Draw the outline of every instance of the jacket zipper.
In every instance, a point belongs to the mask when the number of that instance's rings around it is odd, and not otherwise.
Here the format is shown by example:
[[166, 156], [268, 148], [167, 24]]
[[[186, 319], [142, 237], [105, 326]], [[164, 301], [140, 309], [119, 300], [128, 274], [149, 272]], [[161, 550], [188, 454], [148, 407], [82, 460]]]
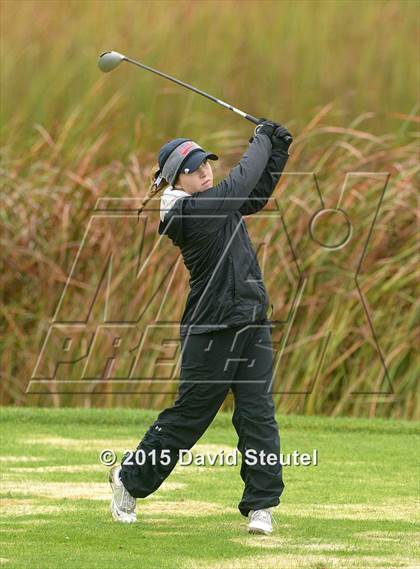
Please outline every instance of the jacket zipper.
[[235, 275], [235, 270], [232, 256], [229, 253], [229, 259], [231, 267], [232, 281], [232, 299], [235, 304], [236, 296]]

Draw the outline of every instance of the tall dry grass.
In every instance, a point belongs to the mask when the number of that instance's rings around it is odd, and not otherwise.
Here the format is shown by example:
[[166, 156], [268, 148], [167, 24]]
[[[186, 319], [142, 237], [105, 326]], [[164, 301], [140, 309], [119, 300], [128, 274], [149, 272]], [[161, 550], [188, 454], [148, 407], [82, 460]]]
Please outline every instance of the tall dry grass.
[[[25, 393], [39, 353], [98, 198], [131, 196], [141, 202], [147, 191], [151, 169], [160, 145], [175, 136], [190, 136], [224, 157], [217, 165], [216, 178], [222, 177], [241, 155], [252, 130], [251, 124], [202, 98], [160, 78], [126, 65], [105, 76], [96, 67], [97, 56], [105, 49], [115, 49], [199, 87], [255, 115], [285, 123], [296, 136], [286, 174], [275, 192], [283, 222], [263, 216], [251, 216], [247, 223], [258, 252], [277, 320], [293, 324], [277, 326], [273, 339], [282, 362], [276, 372], [276, 403], [281, 411], [419, 418], [415, 348], [418, 331], [416, 285], [416, 200], [414, 191], [418, 176], [418, 32], [419, 3], [381, 0], [327, 2], [319, 0], [283, 1], [108, 1], [2, 0], [0, 24], [0, 81], [1, 265], [2, 363], [1, 400], [5, 404], [165, 406], [172, 395], [117, 395], [112, 387], [92, 383], [64, 394], [48, 384], [49, 396]], [[130, 235], [132, 222], [91, 232], [90, 252], [72, 283], [72, 311], [85, 306], [104, 256], [115, 243], [128, 242], [122, 258], [126, 272], [112, 284], [120, 297], [113, 307], [117, 314], [137, 314], [143, 300], [156, 290], [161, 294], [149, 302], [138, 329], [156, 321], [176, 322], [180, 318], [188, 284], [183, 267], [176, 266], [171, 296], [162, 297], [177, 252], [162, 242], [156, 249], [157, 205], [150, 207]], [[383, 172], [390, 176], [356, 282], [354, 277], [383, 183], [381, 176], [348, 178], [343, 205], [359, 232], [342, 252], [325, 253], [308, 238], [307, 216], [318, 196], [314, 176], [301, 176], [302, 172], [315, 172], [325, 204], [335, 204], [347, 172]], [[132, 273], [141, 250], [141, 262], [153, 251], [133, 297]], [[318, 230], [327, 238], [343, 229], [332, 219]], [[142, 370], [153, 375], [155, 362], [150, 351]], [[100, 349], [93, 358], [92, 369], [99, 369], [104, 355]], [[99, 302], [91, 316], [99, 323], [104, 313]]]

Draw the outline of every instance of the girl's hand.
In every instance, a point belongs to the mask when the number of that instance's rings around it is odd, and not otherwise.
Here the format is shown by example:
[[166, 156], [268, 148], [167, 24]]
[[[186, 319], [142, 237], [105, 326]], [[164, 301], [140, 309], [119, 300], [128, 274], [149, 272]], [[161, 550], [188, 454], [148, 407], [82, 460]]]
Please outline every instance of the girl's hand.
[[259, 133], [263, 133], [267, 135], [271, 139], [273, 146], [279, 146], [288, 148], [293, 140], [291, 133], [282, 125], [266, 119], [262, 118], [259, 124], [255, 127], [254, 131], [254, 135], [249, 140], [249, 142], [252, 142], [255, 135]]
[[279, 124], [269, 120], [265, 119], [260, 119], [260, 123], [255, 127], [254, 132], [254, 136], [257, 134], [262, 133], [267, 135], [271, 139], [276, 129], [281, 126]]
[[287, 150], [290, 145], [293, 141], [293, 138], [291, 134], [287, 129], [287, 128], [282, 125], [280, 125], [276, 130], [271, 138], [273, 148], [282, 148]]

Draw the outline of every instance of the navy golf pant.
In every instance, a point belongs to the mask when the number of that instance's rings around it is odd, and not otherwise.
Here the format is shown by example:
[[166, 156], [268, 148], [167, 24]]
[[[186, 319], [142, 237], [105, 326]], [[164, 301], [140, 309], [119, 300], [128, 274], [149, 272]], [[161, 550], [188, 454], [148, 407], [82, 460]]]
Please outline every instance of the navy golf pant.
[[[238, 435], [238, 448], [242, 457], [240, 474], [245, 486], [242, 498], [238, 506], [242, 515], [247, 516], [249, 510], [266, 508], [278, 505], [284, 488], [280, 458], [280, 439], [272, 396], [272, 368], [273, 360], [272, 337], [270, 324], [254, 324], [197, 334], [190, 334], [181, 340], [181, 375], [178, 395], [173, 405], [160, 412], [156, 420], [147, 430], [137, 449], [143, 449], [144, 464], [136, 464], [133, 456], [132, 465], [122, 465], [121, 478], [126, 489], [136, 498], [143, 498], [154, 492], [163, 482], [174, 468], [179, 458], [178, 453], [179, 449], [191, 449], [201, 437], [213, 420], [228, 393], [229, 389], [233, 391], [235, 406], [232, 421]], [[260, 451], [276, 455], [275, 464], [265, 464], [259, 459]], [[246, 464], [245, 449], [253, 449], [252, 457], [255, 464]], [[167, 449], [167, 458], [160, 460], [159, 449]], [[155, 455], [149, 452], [156, 449]]]

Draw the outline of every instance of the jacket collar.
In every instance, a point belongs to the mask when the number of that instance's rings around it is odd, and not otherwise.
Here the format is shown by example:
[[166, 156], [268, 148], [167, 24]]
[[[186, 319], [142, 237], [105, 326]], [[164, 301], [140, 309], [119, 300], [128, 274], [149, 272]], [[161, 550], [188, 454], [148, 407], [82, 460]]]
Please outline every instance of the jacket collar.
[[163, 223], [165, 215], [173, 206], [177, 200], [183, 197], [191, 197], [191, 194], [179, 189], [175, 189], [171, 184], [164, 191], [161, 197], [160, 204], [160, 219]]

